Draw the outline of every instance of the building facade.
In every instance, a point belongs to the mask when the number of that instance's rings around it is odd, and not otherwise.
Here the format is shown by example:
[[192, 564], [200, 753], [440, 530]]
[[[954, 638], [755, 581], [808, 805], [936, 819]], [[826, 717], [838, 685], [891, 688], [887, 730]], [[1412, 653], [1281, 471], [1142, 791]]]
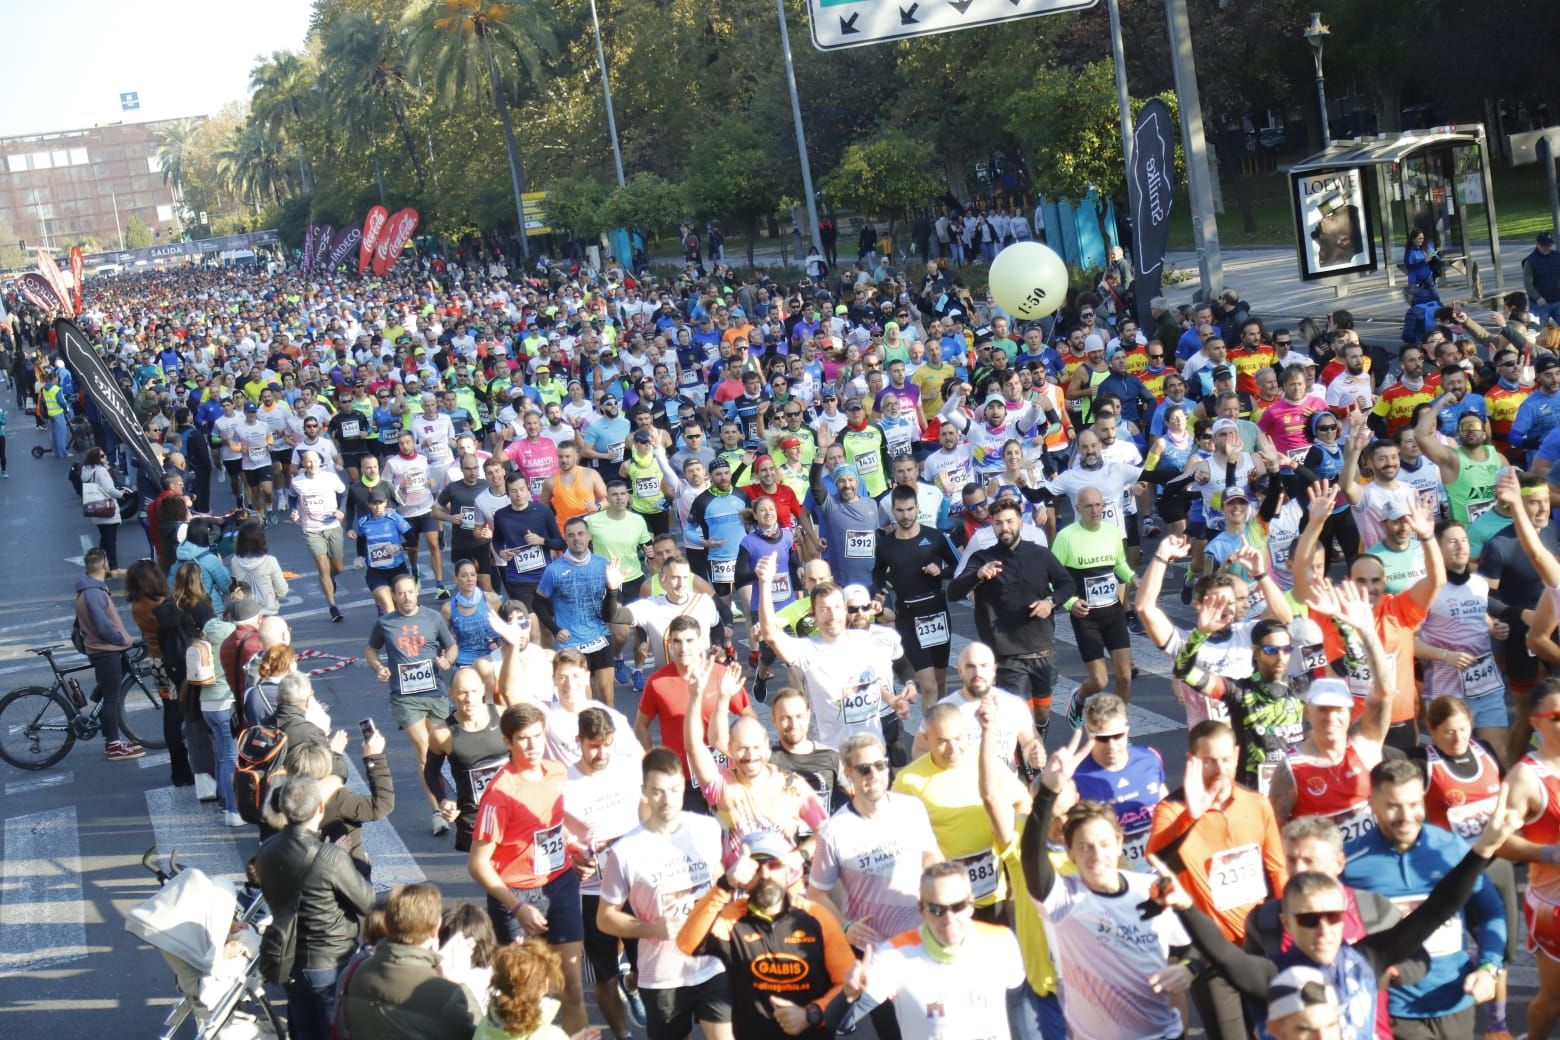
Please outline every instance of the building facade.
[[176, 240], [181, 232], [172, 184], [166, 184], [156, 155], [161, 129], [176, 121], [119, 123], [52, 133], [0, 138], [0, 227], [10, 228], [29, 251], [39, 245], [59, 252], [89, 237], [105, 250], [120, 248], [122, 232], [133, 215], [154, 232], [154, 242]]

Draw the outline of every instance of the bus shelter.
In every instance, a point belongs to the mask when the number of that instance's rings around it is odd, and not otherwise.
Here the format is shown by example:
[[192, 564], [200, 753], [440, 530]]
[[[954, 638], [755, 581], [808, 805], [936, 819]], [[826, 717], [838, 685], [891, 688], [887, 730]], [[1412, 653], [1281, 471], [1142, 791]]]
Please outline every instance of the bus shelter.
[[1447, 272], [1462, 271], [1475, 286], [1478, 268], [1468, 231], [1482, 223], [1487, 236], [1489, 261], [1497, 292], [1504, 290], [1497, 221], [1483, 125], [1467, 124], [1342, 140], [1290, 167], [1289, 177], [1300, 274], [1303, 280], [1346, 279], [1385, 268], [1389, 287], [1400, 284], [1400, 263], [1409, 232], [1418, 227], [1437, 248]]

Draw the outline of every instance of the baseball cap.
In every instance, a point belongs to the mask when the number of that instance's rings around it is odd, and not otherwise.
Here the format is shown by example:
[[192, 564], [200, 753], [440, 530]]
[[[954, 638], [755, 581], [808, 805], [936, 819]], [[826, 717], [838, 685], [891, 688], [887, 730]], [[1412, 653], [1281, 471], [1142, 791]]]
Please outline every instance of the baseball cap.
[[369, 491], [368, 498], [370, 503], [377, 502], [388, 503], [390, 499], [388, 489], [382, 485], [377, 485]]
[[1295, 350], [1290, 350], [1280, 360], [1280, 368], [1288, 368], [1295, 365], [1316, 367], [1316, 361], [1308, 354]]
[[1243, 489], [1239, 487], [1230, 487], [1223, 492], [1221, 500], [1225, 506], [1234, 501], [1244, 501], [1249, 503], [1250, 499], [1248, 493]]
[[722, 455], [717, 455], [708, 465], [709, 472], [713, 472], [718, 469], [730, 469], [731, 465], [730, 460]]
[[1380, 515], [1383, 520], [1399, 520], [1411, 515], [1411, 511], [1408, 505], [1400, 498], [1394, 497], [1388, 499], [1380, 510]]
[[1311, 966], [1297, 965], [1278, 973], [1269, 983], [1268, 996], [1267, 1019], [1275, 1022], [1317, 1006], [1339, 1007], [1339, 997], [1320, 970]]
[[1224, 379], [1233, 378], [1233, 371], [1227, 366], [1220, 365], [1214, 368], [1212, 376], [1216, 379]]
[[780, 448], [783, 450], [795, 447], [801, 447], [801, 441], [795, 437], [786, 437], [780, 441]]
[[782, 859], [794, 851], [794, 846], [778, 832], [770, 831], [761, 831], [746, 835], [741, 839], [746, 851], [754, 860]]
[[846, 405], [847, 410], [865, 408], [861, 398], [857, 397], [849, 400]]
[[1239, 428], [1235, 420], [1226, 418], [1222, 418], [1215, 421], [1212, 426], [1211, 431], [1214, 435], [1225, 432], [1239, 432]]
[[1345, 680], [1327, 677], [1313, 680], [1305, 697], [1305, 703], [1311, 706], [1353, 709], [1354, 699]]
[[1540, 245], [1554, 245], [1554, 237], [1551, 232], [1545, 231], [1539, 233], [1536, 238], [1536, 243]]
[[635, 432], [633, 438], [636, 443], [646, 444], [651, 443], [652, 437], [650, 431], [641, 429]]
[[837, 304], [833, 312], [837, 315], [844, 315], [848, 314], [848, 307], [843, 304]]
[[244, 411], [247, 413], [258, 413], [258, 406], [254, 401], [250, 400], [245, 402], [244, 407]]
[[821, 390], [821, 399], [837, 399], [837, 391], [833, 385], [827, 385]]
[[1552, 355], [1546, 355], [1535, 361], [1534, 366], [1536, 372], [1542, 372], [1560, 366], [1560, 360]]

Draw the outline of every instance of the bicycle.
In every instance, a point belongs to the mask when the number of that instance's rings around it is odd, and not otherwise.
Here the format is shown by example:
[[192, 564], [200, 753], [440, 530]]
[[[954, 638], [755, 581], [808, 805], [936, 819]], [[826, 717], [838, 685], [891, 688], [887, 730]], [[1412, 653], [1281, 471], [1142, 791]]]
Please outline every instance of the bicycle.
[[[24, 686], [0, 697], [0, 758], [19, 769], [43, 770], [57, 763], [67, 755], [77, 740], [92, 740], [101, 730], [102, 699], [96, 694], [88, 696], [77, 681], [69, 676], [93, 670], [90, 662], [68, 667], [56, 662], [54, 654], [71, 648], [64, 643], [29, 650], [47, 661], [55, 677], [51, 686]], [[120, 686], [121, 728], [126, 738], [152, 751], [168, 747], [162, 736], [162, 702], [156, 690], [144, 644], [139, 643], [125, 653], [125, 672]], [[153, 711], [146, 726], [132, 720], [133, 714]], [[139, 736], [136, 729], [155, 736]]]

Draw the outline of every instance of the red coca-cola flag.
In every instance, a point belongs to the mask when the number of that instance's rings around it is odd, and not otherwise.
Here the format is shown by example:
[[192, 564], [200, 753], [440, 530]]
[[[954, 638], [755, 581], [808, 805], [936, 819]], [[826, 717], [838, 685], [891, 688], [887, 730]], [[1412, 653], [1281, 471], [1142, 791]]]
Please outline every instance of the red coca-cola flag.
[[388, 211], [382, 205], [376, 205], [369, 210], [364, 222], [360, 245], [359, 268], [360, 275], [366, 272], [374, 255], [388, 218]]
[[415, 209], [405, 208], [389, 218], [375, 252], [373, 270], [376, 275], [384, 275], [393, 267], [415, 231], [419, 220], [419, 215]]

